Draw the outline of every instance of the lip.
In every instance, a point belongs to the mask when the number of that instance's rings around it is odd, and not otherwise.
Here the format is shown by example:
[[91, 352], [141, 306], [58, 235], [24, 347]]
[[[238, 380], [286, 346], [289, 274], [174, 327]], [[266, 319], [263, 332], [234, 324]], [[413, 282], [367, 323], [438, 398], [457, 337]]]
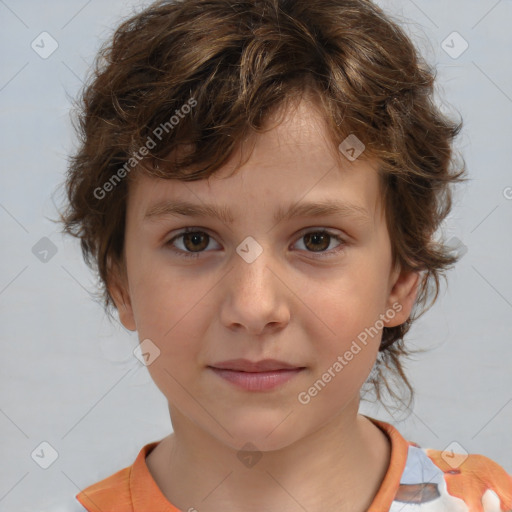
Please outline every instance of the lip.
[[208, 367], [213, 372], [218, 376], [232, 384], [247, 391], [266, 391], [274, 389], [288, 381], [305, 369], [305, 367], [294, 366], [285, 362], [272, 359], [267, 359], [256, 362], [252, 362], [245, 359], [237, 359], [216, 363]]
[[278, 370], [293, 370], [301, 368], [301, 367], [287, 363], [286, 362], [273, 359], [265, 359], [255, 362], [245, 359], [234, 359], [212, 364], [210, 367], [221, 369], [245, 372], [268, 372]]
[[209, 367], [213, 372], [223, 379], [238, 387], [248, 391], [264, 391], [271, 390], [285, 383], [304, 370], [304, 368], [284, 369], [265, 372], [249, 372], [232, 370]]

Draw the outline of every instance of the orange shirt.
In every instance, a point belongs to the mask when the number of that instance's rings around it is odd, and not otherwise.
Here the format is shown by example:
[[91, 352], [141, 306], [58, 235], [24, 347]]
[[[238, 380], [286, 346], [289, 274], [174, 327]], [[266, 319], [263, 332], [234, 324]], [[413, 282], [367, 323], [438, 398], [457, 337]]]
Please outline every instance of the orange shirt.
[[[482, 455], [465, 455], [422, 448], [415, 443], [405, 440], [393, 426], [385, 422], [367, 417], [387, 434], [391, 442], [391, 455], [389, 467], [381, 486], [367, 512], [496, 512], [512, 512], [512, 476], [494, 461]], [[88, 487], [76, 495], [81, 510], [92, 512], [181, 512], [166, 499], [149, 472], [145, 458], [160, 440], [144, 445], [133, 464]]]

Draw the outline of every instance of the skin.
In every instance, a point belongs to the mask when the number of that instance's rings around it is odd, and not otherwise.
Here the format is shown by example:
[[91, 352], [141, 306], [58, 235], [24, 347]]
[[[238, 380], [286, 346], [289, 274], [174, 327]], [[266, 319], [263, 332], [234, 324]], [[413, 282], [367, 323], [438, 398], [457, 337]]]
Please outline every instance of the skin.
[[[150, 338], [161, 353], [148, 367], [152, 379], [167, 399], [174, 432], [162, 440], [146, 459], [151, 474], [168, 500], [183, 512], [194, 506], [199, 512], [277, 510], [295, 512], [316, 512], [330, 507], [339, 511], [364, 511], [371, 504], [389, 466], [390, 446], [387, 436], [358, 412], [359, 392], [376, 359], [382, 333], [369, 339], [367, 344], [306, 406], [298, 401], [298, 393], [308, 390], [351, 345], [355, 338], [395, 304], [402, 306], [392, 319], [386, 314], [384, 324], [389, 327], [405, 323], [414, 305], [420, 276], [392, 267], [390, 239], [381, 205], [376, 162], [360, 157], [352, 163], [339, 153], [329, 140], [323, 120], [312, 102], [302, 100], [287, 110], [282, 122], [267, 132], [254, 135], [251, 156], [233, 176], [240, 154], [233, 155], [229, 162], [209, 180], [184, 182], [139, 176], [130, 184], [125, 237], [126, 279], [116, 272], [109, 287], [125, 328], [138, 331], [140, 341]], [[273, 357], [305, 368], [299, 375], [272, 391], [254, 392], [239, 389], [210, 372], [205, 366], [232, 358], [260, 359]], [[335, 199], [365, 207], [369, 215], [367, 223], [345, 216], [300, 217], [275, 223], [272, 215], [280, 207], [304, 200]], [[233, 226], [213, 218], [167, 216], [143, 223], [144, 212], [153, 204], [166, 198], [228, 206], [233, 212]], [[167, 243], [186, 226], [208, 233], [198, 258], [179, 257]], [[235, 250], [247, 236], [252, 236], [264, 251], [249, 265]], [[249, 441], [263, 455], [253, 467], [244, 466], [236, 454]], [[303, 235], [325, 228], [344, 238], [344, 247], [332, 236], [323, 245]], [[173, 241], [175, 250], [194, 252], [194, 246], [182, 237]]]

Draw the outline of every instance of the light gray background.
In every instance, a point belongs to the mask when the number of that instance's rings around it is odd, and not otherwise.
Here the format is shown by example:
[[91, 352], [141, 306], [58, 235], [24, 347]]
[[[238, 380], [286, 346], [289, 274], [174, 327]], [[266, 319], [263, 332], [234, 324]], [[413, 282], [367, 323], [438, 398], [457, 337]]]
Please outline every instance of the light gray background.
[[[75, 144], [69, 117], [69, 96], [75, 96], [99, 45], [121, 18], [143, 3], [136, 1], [63, 0], [59, 1], [0, 0], [0, 32], [2, 51], [0, 74], [1, 152], [0, 220], [3, 235], [0, 283], [1, 343], [0, 429], [2, 444], [0, 479], [0, 511], [37, 511], [74, 495], [87, 486], [132, 463], [143, 444], [166, 436], [171, 428], [166, 401], [151, 381], [146, 368], [131, 354], [138, 342], [136, 334], [109, 323], [89, 294], [97, 283], [82, 258], [77, 241], [60, 236], [58, 227], [46, 218], [56, 218], [54, 203], [62, 204], [57, 188], [64, 178], [66, 157]], [[445, 226], [445, 233], [461, 240], [469, 250], [448, 277], [448, 285], [435, 306], [413, 327], [407, 339], [412, 346], [433, 348], [408, 365], [408, 374], [417, 393], [413, 411], [405, 421], [391, 417], [382, 409], [363, 404], [361, 412], [393, 423], [405, 437], [425, 447], [443, 449], [455, 440], [468, 452], [488, 455], [512, 474], [512, 274], [510, 269], [512, 249], [512, 68], [510, 64], [512, 8], [511, 0], [397, 0], [378, 3], [404, 20], [407, 31], [422, 48], [429, 62], [437, 64], [439, 93], [455, 116], [461, 114], [466, 124], [457, 146], [466, 159], [471, 182], [460, 189], [455, 207]], [[41, 469], [30, 456], [43, 440], [53, 445], [59, 457], [48, 469]], [[60, 47], [44, 60], [30, 46], [43, 30], [49, 32]], [[440, 45], [455, 30], [470, 44], [468, 50], [455, 60]], [[58, 251], [45, 264], [32, 253], [33, 246], [47, 236]]]

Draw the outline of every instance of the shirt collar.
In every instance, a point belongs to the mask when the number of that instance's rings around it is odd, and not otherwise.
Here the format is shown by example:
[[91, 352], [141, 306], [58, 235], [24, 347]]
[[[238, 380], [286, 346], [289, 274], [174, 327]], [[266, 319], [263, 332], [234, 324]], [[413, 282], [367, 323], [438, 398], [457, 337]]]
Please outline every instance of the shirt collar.
[[389, 466], [380, 487], [367, 512], [388, 512], [400, 485], [400, 481], [406, 465], [410, 442], [404, 439], [397, 429], [389, 423], [365, 416], [368, 419], [384, 432], [390, 440], [391, 444], [391, 452]]
[[[161, 441], [156, 441], [145, 445], [140, 451], [132, 467], [130, 478], [130, 489], [133, 506], [133, 512], [146, 512], [150, 503], [152, 512], [182, 512], [167, 500], [153, 478], [146, 463], [146, 457]], [[381, 485], [369, 508], [369, 512], [388, 512], [398, 489], [401, 477], [404, 471], [407, 459], [409, 442], [405, 440], [395, 427], [388, 423], [365, 416], [389, 437], [391, 445], [390, 463]]]
[[153, 478], [146, 463], [146, 456], [162, 441], [154, 441], [144, 446], [140, 451], [132, 467], [130, 478], [130, 489], [133, 508], [133, 512], [147, 512], [149, 504], [152, 512], [182, 512], [171, 504], [164, 495]]

